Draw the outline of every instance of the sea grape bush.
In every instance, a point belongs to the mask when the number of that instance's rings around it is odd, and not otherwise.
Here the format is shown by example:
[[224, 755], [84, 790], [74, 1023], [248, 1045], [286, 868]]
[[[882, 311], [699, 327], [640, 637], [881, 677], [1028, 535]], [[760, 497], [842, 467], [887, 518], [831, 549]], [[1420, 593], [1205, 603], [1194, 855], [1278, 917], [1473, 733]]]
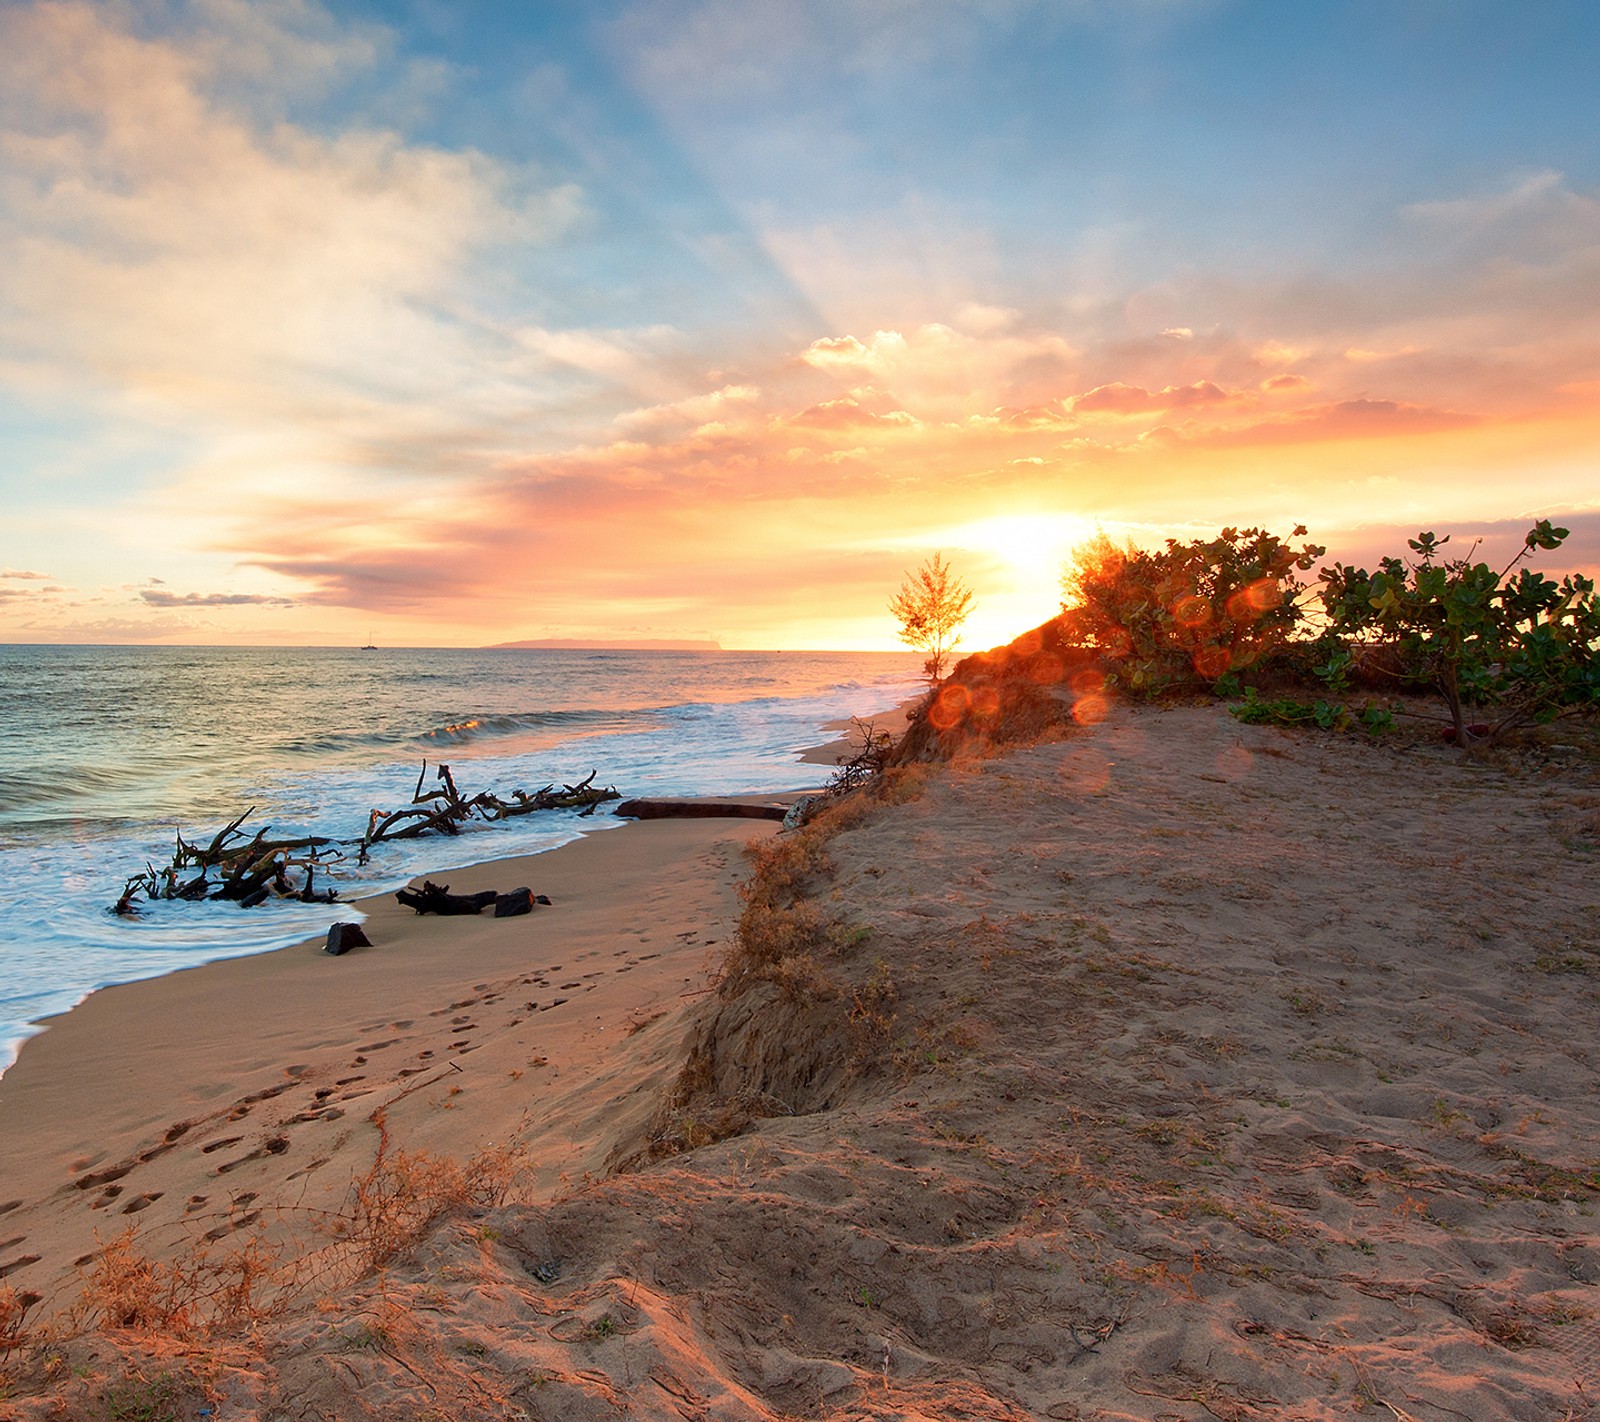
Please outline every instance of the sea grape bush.
[[[1295, 575], [1309, 570], [1326, 550], [1310, 542], [1297, 546], [1265, 530], [1225, 528], [1214, 540], [1168, 541], [1161, 552], [1117, 545], [1103, 535], [1077, 550], [1063, 578], [1063, 620], [1072, 638], [1096, 649], [1116, 665], [1116, 679], [1131, 690], [1148, 693], [1187, 683], [1217, 683], [1257, 664], [1286, 645], [1301, 621], [1307, 584]], [[1290, 538], [1304, 538], [1306, 527], [1297, 525]]]
[[[1331, 697], [1348, 692], [1355, 673], [1392, 675], [1396, 686], [1434, 689], [1443, 700], [1452, 737], [1464, 747], [1497, 740], [1518, 727], [1600, 707], [1600, 603], [1592, 580], [1575, 574], [1556, 580], [1523, 565], [1535, 550], [1558, 549], [1570, 532], [1541, 519], [1529, 530], [1516, 556], [1501, 570], [1470, 557], [1446, 558], [1447, 538], [1426, 531], [1409, 541], [1410, 558], [1385, 557], [1374, 571], [1333, 563], [1310, 585], [1300, 578], [1326, 551], [1313, 543], [1296, 544], [1261, 529], [1224, 529], [1215, 540], [1168, 541], [1162, 551], [1115, 544], [1103, 536], [1077, 551], [1063, 578], [1062, 635], [1101, 654], [1117, 684], [1143, 694], [1206, 684], [1222, 696], [1247, 698], [1236, 712], [1242, 720], [1383, 730], [1390, 715], [1370, 706], [1349, 714], [1335, 701], [1256, 700], [1241, 678], [1284, 649], [1294, 652], [1276, 665], [1290, 676], [1310, 670]], [[1317, 630], [1310, 627], [1313, 601], [1321, 603]]]
[[[1600, 606], [1592, 579], [1570, 574], [1558, 582], [1520, 564], [1536, 549], [1557, 549], [1570, 533], [1541, 519], [1529, 530], [1517, 555], [1501, 571], [1470, 558], [1445, 559], [1440, 551], [1449, 540], [1424, 531], [1408, 542], [1413, 558], [1385, 557], [1374, 572], [1337, 563], [1319, 573], [1332, 653], [1317, 673], [1335, 690], [1348, 670], [1350, 644], [1380, 645], [1394, 651], [1403, 683], [1434, 688], [1446, 704], [1456, 744], [1496, 740], [1518, 727], [1600, 707]], [[1487, 707], [1494, 718], [1476, 735], [1468, 728], [1467, 706]]]
[[1303, 727], [1315, 726], [1326, 730], [1348, 730], [1358, 727], [1375, 735], [1393, 728], [1392, 712], [1366, 702], [1358, 710], [1339, 702], [1320, 698], [1313, 703], [1291, 697], [1261, 698], [1252, 686], [1244, 689], [1242, 701], [1229, 707], [1230, 714], [1242, 723]]

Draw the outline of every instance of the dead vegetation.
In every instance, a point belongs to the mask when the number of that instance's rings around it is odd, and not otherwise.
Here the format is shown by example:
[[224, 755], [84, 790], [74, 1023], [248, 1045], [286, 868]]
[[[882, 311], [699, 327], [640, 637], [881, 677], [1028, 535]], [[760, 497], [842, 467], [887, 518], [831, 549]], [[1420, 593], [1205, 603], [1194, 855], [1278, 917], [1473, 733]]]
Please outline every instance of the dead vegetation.
[[[83, 1280], [76, 1301], [48, 1321], [30, 1328], [27, 1316], [39, 1297], [0, 1286], [0, 1398], [61, 1397], [61, 1384], [74, 1376], [85, 1411], [65, 1411], [53, 1404], [49, 1417], [156, 1419], [193, 1416], [180, 1408], [215, 1400], [218, 1372], [260, 1365], [259, 1335], [300, 1315], [316, 1300], [336, 1296], [402, 1262], [442, 1221], [501, 1207], [509, 1200], [526, 1159], [515, 1141], [487, 1147], [463, 1162], [429, 1152], [395, 1149], [381, 1111], [371, 1118], [379, 1137], [372, 1164], [351, 1183], [340, 1208], [328, 1212], [282, 1205], [235, 1233], [226, 1248], [204, 1238], [176, 1251], [149, 1249], [135, 1224], [103, 1241], [79, 1271]], [[108, 1339], [117, 1358], [108, 1365], [104, 1357]]]
[[613, 786], [595, 786], [596, 770], [576, 784], [548, 785], [531, 794], [517, 788], [506, 798], [489, 789], [466, 797], [458, 790], [448, 764], [436, 766], [436, 787], [424, 790], [428, 765], [423, 761], [410, 804], [395, 810], [371, 809], [365, 834], [357, 841], [340, 842], [324, 837], [268, 840], [269, 825], [247, 839], [240, 827], [256, 808], [248, 808], [203, 846], [176, 835], [172, 862], [159, 869], [148, 863], [144, 871], [129, 877], [112, 911], [124, 917], [138, 913], [138, 899], [193, 901], [223, 899], [251, 908], [274, 896], [310, 902], [334, 902], [338, 891], [315, 888], [316, 873], [331, 871], [353, 848], [357, 864], [366, 865], [373, 847], [386, 842], [436, 834], [455, 836], [473, 818], [492, 823], [546, 810], [577, 810], [586, 817], [601, 804], [621, 798]]

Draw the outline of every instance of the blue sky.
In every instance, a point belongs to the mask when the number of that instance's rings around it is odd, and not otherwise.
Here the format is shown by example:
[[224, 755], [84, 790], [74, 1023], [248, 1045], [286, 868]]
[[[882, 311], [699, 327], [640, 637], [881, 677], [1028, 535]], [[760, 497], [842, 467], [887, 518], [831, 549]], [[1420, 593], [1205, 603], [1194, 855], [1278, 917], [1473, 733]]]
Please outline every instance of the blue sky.
[[1596, 565], [1600, 249], [1593, 56], [1600, 51], [1600, 8], [1588, 3], [1229, 3], [1225, 0], [843, 0], [573, 4], [64, 1], [0, 4], [0, 487], [13, 514], [0, 559], [0, 638], [42, 640], [486, 642], [524, 636], [718, 637], [729, 645], [889, 645], [884, 601], [903, 568], [939, 547], [974, 581], [995, 638], [1049, 615], [1061, 558], [1096, 526], [1142, 538], [1231, 524], [1303, 522], [1341, 554], [1426, 525], [1512, 536], [1518, 519], [1556, 514], [1576, 528], [1568, 563]]

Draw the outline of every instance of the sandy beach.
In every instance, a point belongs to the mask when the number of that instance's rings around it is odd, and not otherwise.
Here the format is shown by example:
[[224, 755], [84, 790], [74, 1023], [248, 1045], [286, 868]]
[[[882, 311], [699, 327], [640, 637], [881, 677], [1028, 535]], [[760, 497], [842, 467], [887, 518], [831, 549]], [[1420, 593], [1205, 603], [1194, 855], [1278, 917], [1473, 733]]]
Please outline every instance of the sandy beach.
[[1600, 1005], [1594, 879], [1600, 856], [1600, 775], [1585, 745], [1468, 766], [1439, 745], [1244, 727], [1208, 706], [1129, 710], [1037, 746], [912, 774], [892, 803], [861, 811], [811, 853], [797, 905], [820, 932], [812, 958], [713, 992], [710, 977], [734, 940], [744, 848], [776, 827], [749, 820], [654, 822], [603, 832], [551, 854], [441, 875], [458, 891], [526, 885], [554, 901], [525, 918], [435, 920], [375, 902], [366, 926], [375, 946], [335, 960], [311, 945], [100, 992], [30, 1043], [0, 1083], [0, 1284], [37, 1295], [18, 1332], [71, 1305], [101, 1245], [129, 1226], [152, 1259], [322, 1238], [381, 1148], [465, 1161], [502, 1152], [495, 1199], [447, 1216], [378, 1272], [325, 1285], [231, 1336], [107, 1330], [18, 1341], [0, 1418], [102, 1417], [117, 1385], [220, 1417], [825, 1418], [1581, 1418], [1600, 1416]]

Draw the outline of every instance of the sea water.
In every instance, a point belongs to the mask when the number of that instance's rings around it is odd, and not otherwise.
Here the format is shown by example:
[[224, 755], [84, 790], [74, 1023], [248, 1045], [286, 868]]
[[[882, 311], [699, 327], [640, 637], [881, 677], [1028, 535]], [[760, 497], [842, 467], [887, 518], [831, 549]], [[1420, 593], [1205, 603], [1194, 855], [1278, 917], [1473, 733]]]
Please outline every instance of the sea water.
[[[175, 834], [202, 844], [247, 809], [246, 833], [271, 826], [271, 837], [361, 838], [372, 810], [408, 806], [424, 761], [430, 789], [440, 763], [448, 764], [462, 795], [577, 783], [590, 773], [627, 796], [769, 793], [819, 782], [828, 772], [799, 762], [796, 752], [821, 741], [828, 721], [886, 711], [917, 692], [917, 658], [898, 654], [398, 649], [285, 649], [0, 646], [0, 1071], [39, 1020], [67, 1009], [94, 988], [296, 943], [355, 916], [349, 906], [272, 901], [247, 911], [230, 902], [148, 904], [133, 918], [110, 912], [130, 875], [171, 862]], [[364, 868], [348, 858], [318, 882], [346, 899], [391, 889], [417, 874], [551, 848], [616, 821], [604, 805], [589, 818], [558, 810], [377, 847]]]

